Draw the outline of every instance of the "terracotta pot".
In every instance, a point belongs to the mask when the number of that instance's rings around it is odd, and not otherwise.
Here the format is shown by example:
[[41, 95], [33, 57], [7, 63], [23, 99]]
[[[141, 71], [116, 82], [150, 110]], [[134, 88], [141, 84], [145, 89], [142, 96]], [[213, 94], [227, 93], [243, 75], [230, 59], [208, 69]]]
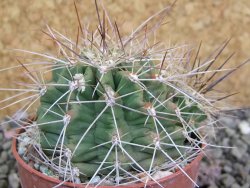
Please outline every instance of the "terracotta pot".
[[[17, 141], [14, 137], [12, 144], [12, 152], [18, 163], [18, 169], [21, 182], [22, 188], [50, 188], [57, 185], [61, 183], [61, 181], [57, 179], [47, 176], [34, 169], [24, 162], [17, 152]], [[168, 188], [193, 188], [194, 184], [180, 171], [173, 174], [159, 180], [158, 181], [163, 187]], [[184, 168], [185, 172], [194, 180], [198, 179], [197, 178], [200, 162], [203, 155], [199, 154], [193, 161]], [[145, 183], [136, 183], [138, 184], [133, 184], [126, 186], [100, 186], [100, 188], [115, 188], [119, 187], [128, 188], [143, 188]], [[74, 184], [69, 182], [65, 182], [60, 188], [84, 188], [85, 186], [78, 184]], [[147, 185], [148, 188], [159, 188], [159, 185], [152, 181], [150, 181]], [[93, 188], [91, 185], [89, 188]]]

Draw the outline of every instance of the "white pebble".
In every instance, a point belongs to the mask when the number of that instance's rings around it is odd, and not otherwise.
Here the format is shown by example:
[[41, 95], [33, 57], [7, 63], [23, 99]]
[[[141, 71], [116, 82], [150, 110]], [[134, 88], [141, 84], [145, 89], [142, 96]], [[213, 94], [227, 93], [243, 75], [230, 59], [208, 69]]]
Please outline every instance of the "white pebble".
[[24, 145], [25, 143], [26, 145], [30, 143], [31, 139], [28, 137], [24, 137], [23, 141]]
[[79, 184], [81, 183], [80, 178], [76, 177], [74, 179], [74, 183]]
[[98, 184], [101, 180], [100, 176], [96, 176], [88, 183], [93, 184]]
[[110, 180], [103, 180], [101, 184], [103, 186], [111, 186], [115, 184]]
[[18, 153], [20, 156], [24, 155], [25, 151], [26, 153], [26, 148], [24, 147], [20, 147], [19, 145], [18, 149]]
[[38, 163], [35, 163], [34, 166], [34, 168], [38, 170], [40, 166]]
[[152, 177], [156, 180], [157, 180], [170, 175], [174, 173], [167, 171], [157, 171]]
[[48, 168], [45, 166], [41, 165], [40, 167], [40, 171], [44, 174], [47, 174], [48, 172]]
[[239, 128], [242, 134], [250, 134], [250, 124], [246, 121], [241, 121], [239, 124]]
[[23, 160], [27, 162], [28, 164], [29, 160], [26, 156], [25, 156], [23, 156]]

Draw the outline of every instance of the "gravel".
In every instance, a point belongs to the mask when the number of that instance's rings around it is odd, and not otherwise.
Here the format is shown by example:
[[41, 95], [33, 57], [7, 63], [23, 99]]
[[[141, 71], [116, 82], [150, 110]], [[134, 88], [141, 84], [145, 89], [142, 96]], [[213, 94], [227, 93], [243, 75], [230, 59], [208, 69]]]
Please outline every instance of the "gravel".
[[202, 188], [250, 188], [250, 133], [248, 129], [250, 125], [250, 109], [243, 110], [233, 111], [224, 116], [218, 117], [222, 126], [226, 128], [219, 129], [216, 135], [216, 139], [212, 143], [219, 146], [232, 147], [234, 148], [221, 148], [215, 149], [210, 146], [211, 150], [207, 151], [207, 158], [204, 158], [201, 165], [200, 174], [198, 178], [198, 185]]
[[[217, 135], [212, 143], [219, 146], [226, 146], [234, 148], [216, 148], [210, 147], [206, 153], [207, 157], [202, 160], [200, 171], [200, 175], [198, 178], [198, 185], [202, 188], [250, 188], [250, 134], [246, 134], [247, 131], [242, 130], [242, 126], [240, 129], [240, 124], [245, 126], [250, 124], [250, 109], [246, 110], [234, 111], [229, 114], [225, 116], [218, 117], [220, 121], [224, 128], [217, 131]], [[4, 137], [3, 131], [0, 126], [0, 188], [21, 188], [18, 177], [16, 163], [11, 153], [11, 140]]]
[[[5, 127], [0, 126], [0, 188], [21, 188], [19, 180], [17, 173], [17, 167], [16, 162], [11, 152], [11, 147], [12, 141], [11, 143], [11, 138], [6, 138], [4, 132], [6, 132], [8, 130], [9, 126], [3, 126]], [[13, 127], [13, 125], [9, 125], [12, 127]]]

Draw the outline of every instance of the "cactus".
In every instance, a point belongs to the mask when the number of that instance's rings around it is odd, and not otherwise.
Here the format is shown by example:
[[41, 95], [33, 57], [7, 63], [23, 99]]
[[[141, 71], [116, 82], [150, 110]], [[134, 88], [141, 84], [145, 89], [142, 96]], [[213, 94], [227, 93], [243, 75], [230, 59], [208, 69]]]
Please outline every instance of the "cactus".
[[[194, 147], [185, 143], [191, 132], [201, 139], [196, 128], [207, 116], [200, 102], [188, 92], [180, 88], [178, 81], [169, 80], [173, 73], [180, 75], [184, 74], [184, 70], [178, 70], [178, 66], [166, 69], [167, 56], [158, 58], [151, 55], [129, 55], [121, 49], [120, 45], [113, 46], [110, 41], [106, 40], [105, 47], [101, 46], [98, 50], [87, 46], [82, 48], [77, 59], [67, 67], [61, 62], [57, 62], [52, 69], [52, 78], [46, 85], [46, 91], [42, 90], [41, 103], [37, 115], [37, 124], [41, 132], [40, 143], [47, 155], [54, 159], [59, 156], [58, 165], [61, 166], [65, 152], [69, 155], [72, 166], [76, 168], [86, 177], [94, 177], [98, 174], [106, 175], [112, 172], [116, 177], [117, 184], [119, 184], [119, 176], [128, 174], [132, 170], [145, 172], [149, 175], [163, 164], [168, 162], [173, 163], [180, 169], [182, 169], [175, 160], [187, 160], [187, 150], [191, 148], [196, 151], [201, 145], [194, 142]], [[55, 68], [60, 64], [60, 69]]]
[[[73, 166], [77, 167], [82, 173], [89, 177], [93, 176], [101, 166], [99, 173], [106, 174], [113, 169], [116, 162], [124, 169], [129, 170], [135, 168], [139, 170], [152, 171], [155, 166], [159, 166], [168, 160], [175, 160], [179, 157], [185, 159], [185, 148], [179, 147], [183, 145], [185, 141], [185, 137], [182, 132], [178, 130], [183, 128], [180, 118], [186, 122], [194, 121], [194, 126], [207, 117], [195, 102], [187, 105], [188, 97], [183, 94], [178, 92], [172, 87], [165, 83], [164, 79], [165, 75], [159, 71], [150, 58], [145, 60], [139, 59], [125, 61], [121, 60], [115, 64], [111, 64], [101, 57], [99, 64], [94, 64], [86, 65], [84, 61], [95, 62], [97, 61], [91, 58], [83, 51], [81, 54], [83, 61], [76, 62], [72, 67], [64, 67], [58, 72], [54, 73], [53, 79], [46, 85], [50, 85], [45, 93], [41, 98], [41, 104], [38, 111], [38, 117], [37, 122], [41, 131], [41, 145], [43, 149], [59, 150], [68, 149], [72, 154], [71, 162]], [[49, 155], [56, 156], [55, 152], [48, 152]], [[186, 131], [193, 131], [194, 128], [188, 127]], [[92, 58], [98, 55], [93, 53]], [[114, 49], [116, 52], [120, 49]]]
[[[98, 28], [95, 33], [83, 30], [79, 20], [80, 32], [82, 36], [74, 42], [57, 31], [48, 27], [47, 35], [54, 40], [63, 56], [59, 57], [22, 50], [23, 51], [50, 59], [50, 62], [40, 63], [43, 67], [37, 70], [30, 68], [38, 64], [22, 64], [18, 67], [24, 67], [28, 77], [34, 83], [24, 85], [30, 89], [16, 90], [23, 92], [34, 92], [36, 94], [16, 102], [20, 102], [31, 99], [31, 103], [25, 104], [21, 110], [27, 111], [40, 98], [40, 102], [36, 115], [36, 120], [24, 127], [28, 129], [35, 127], [34, 131], [39, 134], [34, 136], [32, 144], [43, 160], [65, 181], [79, 182], [75, 177], [80, 177], [82, 182], [88, 181], [88, 185], [94, 182], [97, 176], [102, 176], [103, 180], [96, 185], [100, 184], [106, 179], [112, 177], [116, 185], [122, 185], [123, 183], [141, 181], [138, 174], [143, 173], [147, 177], [160, 185], [152, 175], [159, 170], [179, 169], [192, 181], [182, 168], [195, 157], [202, 149], [202, 145], [206, 143], [204, 139], [206, 135], [200, 131], [205, 127], [211, 127], [215, 122], [212, 117], [215, 110], [214, 102], [223, 98], [214, 99], [207, 96], [216, 85], [234, 70], [230, 70], [226, 74], [214, 81], [217, 72], [229, 70], [222, 68], [227, 61], [216, 70], [209, 69], [228, 42], [223, 43], [222, 48], [218, 49], [211, 59], [206, 59], [203, 63], [197, 60], [199, 49], [192, 62], [188, 55], [194, 53], [184, 46], [175, 46], [168, 48], [156, 43], [150, 46], [148, 35], [153, 33], [161, 24], [169, 11], [169, 6], [151, 17], [127, 37], [122, 37], [116, 23], [112, 23], [105, 8], [102, 21], [96, 4], [99, 21]], [[52, 71], [50, 80], [44, 81], [45, 73]], [[28, 135], [33, 133], [29, 129]], [[106, 29], [109, 24], [110, 29]], [[14, 98], [21, 94], [17, 94]]]

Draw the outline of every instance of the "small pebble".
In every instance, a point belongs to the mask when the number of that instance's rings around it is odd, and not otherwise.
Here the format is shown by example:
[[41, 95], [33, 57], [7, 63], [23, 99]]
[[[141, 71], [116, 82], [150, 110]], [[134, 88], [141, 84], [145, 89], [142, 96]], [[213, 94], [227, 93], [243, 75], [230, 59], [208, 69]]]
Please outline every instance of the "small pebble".
[[218, 118], [220, 119], [219, 120], [220, 124], [222, 124], [222, 126], [229, 128], [234, 128], [232, 127], [236, 126], [236, 122], [235, 119], [230, 118], [232, 117], [223, 116]]
[[223, 182], [226, 187], [230, 187], [235, 181], [234, 177], [232, 175], [228, 174], [223, 174], [222, 177], [223, 181], [222, 179]]
[[235, 183], [230, 187], [233, 188], [241, 188], [241, 186], [239, 184]]
[[238, 126], [239, 126], [239, 128], [241, 132], [243, 135], [250, 134], [250, 126], [249, 122], [245, 121], [241, 121]]
[[98, 184], [101, 180], [100, 176], [97, 176], [93, 177], [91, 181], [88, 183], [93, 184]]
[[213, 157], [216, 158], [220, 158], [222, 156], [223, 152], [221, 148], [217, 149], [215, 149], [211, 152]]
[[42, 173], [49, 176], [53, 176], [54, 174], [53, 173], [47, 166], [41, 165], [39, 168]]
[[101, 185], [106, 186], [110, 186], [114, 185], [112, 181], [110, 180], [104, 180], [101, 184]]
[[1, 155], [0, 156], [0, 165], [1, 165], [7, 161], [8, 157], [8, 153], [6, 151], [2, 151]]
[[29, 137], [24, 137], [24, 139], [22, 141], [23, 143], [28, 144], [31, 142], [31, 138]]
[[226, 128], [225, 131], [226, 132], [228, 136], [232, 137], [235, 136], [235, 131], [234, 130], [230, 128]]
[[20, 156], [24, 155], [26, 151], [26, 147], [22, 147], [21, 145], [19, 146], [18, 147], [18, 153]]
[[48, 170], [48, 167], [47, 167], [43, 165], [41, 165], [39, 169], [42, 173], [47, 174]]
[[35, 163], [34, 166], [34, 168], [38, 170], [40, 166], [38, 163]]
[[82, 183], [81, 182], [80, 178], [76, 177], [74, 179], [74, 183], [78, 184]]
[[10, 141], [8, 141], [3, 144], [3, 149], [6, 150], [10, 149], [11, 147], [12, 142]]
[[250, 146], [250, 135], [244, 135], [240, 138], [242, 138], [242, 140]]
[[224, 138], [222, 142], [222, 146], [229, 146], [229, 140], [230, 142], [229, 138]]
[[227, 166], [224, 166], [223, 170], [228, 173], [232, 172], [232, 168], [230, 166], [226, 165]]
[[232, 149], [231, 152], [233, 156], [240, 160], [245, 152], [246, 152], [247, 149], [243, 147], [239, 148], [241, 147], [236, 147]]
[[157, 171], [156, 173], [151, 176], [156, 180], [157, 180], [170, 175], [174, 173], [167, 171]]
[[4, 175], [7, 174], [9, 169], [7, 165], [5, 163], [4, 165], [0, 165], [0, 174]]
[[11, 188], [18, 188], [19, 186], [19, 179], [16, 173], [13, 173], [9, 175], [8, 178], [9, 183]]
[[29, 158], [25, 156], [23, 156], [23, 160], [28, 163], [29, 162]]

